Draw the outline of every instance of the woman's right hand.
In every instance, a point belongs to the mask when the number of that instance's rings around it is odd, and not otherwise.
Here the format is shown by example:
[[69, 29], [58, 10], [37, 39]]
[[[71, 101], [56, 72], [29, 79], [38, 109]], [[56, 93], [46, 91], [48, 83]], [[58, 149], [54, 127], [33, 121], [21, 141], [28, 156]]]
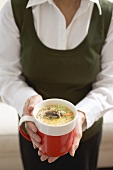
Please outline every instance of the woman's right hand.
[[[37, 132], [37, 128], [34, 123], [30, 122], [26, 122], [25, 124], [25, 128], [27, 132], [30, 137], [33, 144], [34, 149], [42, 147], [41, 146], [41, 143], [40, 145], [41, 140], [40, 136], [35, 132]], [[41, 96], [39, 95], [34, 95], [36, 96], [32, 96], [29, 98], [28, 99], [25, 104], [23, 110], [23, 115], [32, 115], [32, 112], [36, 104], [37, 104], [43, 100]]]

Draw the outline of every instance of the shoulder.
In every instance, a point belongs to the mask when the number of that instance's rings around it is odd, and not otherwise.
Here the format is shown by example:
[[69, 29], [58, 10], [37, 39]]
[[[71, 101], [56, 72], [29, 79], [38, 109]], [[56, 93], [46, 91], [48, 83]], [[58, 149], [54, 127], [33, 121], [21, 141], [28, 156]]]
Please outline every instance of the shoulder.
[[113, 10], [113, 0], [99, 0], [102, 10], [111, 11]]
[[6, 18], [13, 18], [12, 8], [11, 4], [11, 0], [6, 0], [1, 9], [0, 14], [1, 19]]
[[[112, 19], [112, 17], [113, 11], [113, 0], [103, 0], [99, 0], [102, 11], [102, 17], [104, 22], [110, 22], [108, 21]], [[111, 1], [112, 1], [111, 3], [110, 1]]]

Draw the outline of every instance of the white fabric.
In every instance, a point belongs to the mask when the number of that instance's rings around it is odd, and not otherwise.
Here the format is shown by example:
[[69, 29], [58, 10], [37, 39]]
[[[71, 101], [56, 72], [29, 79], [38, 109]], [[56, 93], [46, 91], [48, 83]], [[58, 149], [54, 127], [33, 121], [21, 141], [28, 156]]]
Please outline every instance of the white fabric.
[[[66, 29], [66, 24], [65, 19], [61, 12], [55, 5], [52, 0], [29, 0], [27, 7], [32, 6], [32, 10], [34, 19], [35, 28], [38, 36], [43, 43], [47, 46], [51, 48], [58, 49], [71, 49], [75, 47], [83, 41], [86, 36], [88, 32], [90, 21], [94, 3], [96, 3], [99, 10], [99, 14], [103, 13], [102, 12], [98, 0], [82, 0], [81, 4], [79, 9], [75, 15], [70, 25]], [[25, 82], [24, 77], [21, 76], [22, 71], [20, 61], [20, 49], [19, 32], [17, 27], [14, 21], [10, 0], [8, 0], [0, 13], [0, 94], [2, 97], [3, 101], [15, 107], [20, 115], [21, 117], [24, 104], [27, 99], [31, 96], [37, 94], [34, 89], [28, 86]], [[76, 105], [77, 109], [78, 109], [86, 113], [87, 128], [88, 128], [105, 113], [106, 109], [113, 107], [113, 46], [113, 19], [112, 19], [108, 34], [104, 45], [102, 51], [102, 71], [98, 75], [96, 80], [93, 85], [93, 89], [81, 102]]]

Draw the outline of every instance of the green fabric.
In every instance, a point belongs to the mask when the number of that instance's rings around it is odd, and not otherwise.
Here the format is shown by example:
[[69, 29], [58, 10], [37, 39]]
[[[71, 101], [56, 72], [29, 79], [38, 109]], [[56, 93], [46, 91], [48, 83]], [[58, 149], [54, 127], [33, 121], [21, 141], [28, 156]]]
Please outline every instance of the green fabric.
[[[112, 13], [111, 4], [106, 1], [102, 0], [101, 3], [103, 16], [102, 14], [100, 17], [98, 9], [95, 4], [92, 16], [88, 34], [86, 38], [84, 39], [82, 43], [75, 48], [70, 50], [59, 50], [51, 49], [47, 47], [41, 42], [36, 33], [34, 26], [33, 17], [31, 8], [25, 9], [25, 5], [28, 1], [18, 0], [12, 0], [12, 6], [15, 19], [16, 23], [20, 30], [21, 40], [20, 38], [21, 44], [21, 57], [22, 71], [27, 83], [37, 91], [41, 96], [42, 94], [43, 99], [54, 98], [62, 98], [67, 100], [71, 102], [76, 105], [80, 101], [85, 97], [92, 88], [92, 84], [95, 80], [97, 75], [101, 70], [101, 51], [104, 44], [110, 22]], [[98, 120], [100, 121], [95, 122], [93, 126], [84, 132], [83, 136], [82, 141], [86, 140], [92, 136], [96, 134], [102, 125], [102, 119]]]

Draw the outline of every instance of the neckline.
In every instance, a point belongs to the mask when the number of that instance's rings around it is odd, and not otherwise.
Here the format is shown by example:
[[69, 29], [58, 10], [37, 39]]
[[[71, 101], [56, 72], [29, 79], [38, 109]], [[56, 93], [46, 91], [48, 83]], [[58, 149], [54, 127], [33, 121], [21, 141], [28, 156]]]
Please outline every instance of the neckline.
[[59, 55], [60, 54], [64, 56], [68, 54], [70, 55], [71, 54], [73, 55], [75, 53], [75, 49], [76, 51], [79, 47], [84, 45], [85, 43], [85, 42], [89, 36], [90, 32], [90, 30], [92, 23], [93, 17], [95, 14], [94, 15], [95, 8], [96, 6], [94, 5], [91, 18], [90, 22], [89, 29], [88, 33], [81, 43], [79, 45], [72, 49], [63, 50], [53, 49], [49, 47], [48, 47], [44, 44], [43, 43], [39, 38], [36, 32], [34, 22], [33, 20], [32, 7], [30, 7], [27, 9], [26, 9], [25, 13], [26, 17], [25, 17], [28, 21], [29, 19], [30, 24], [29, 29], [33, 30], [32, 35], [32, 39], [33, 43], [36, 42], [35, 45], [36, 47], [38, 43], [38, 45], [40, 48], [40, 50], [42, 50], [46, 52], [46, 53]]

